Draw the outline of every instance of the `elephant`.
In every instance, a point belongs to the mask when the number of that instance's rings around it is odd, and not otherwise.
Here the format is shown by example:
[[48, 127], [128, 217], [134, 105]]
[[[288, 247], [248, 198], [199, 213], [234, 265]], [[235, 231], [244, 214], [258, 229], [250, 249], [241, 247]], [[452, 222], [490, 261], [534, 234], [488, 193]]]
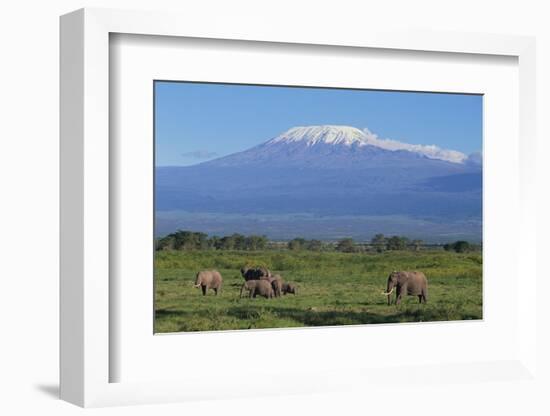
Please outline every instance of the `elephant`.
[[269, 274], [270, 275], [264, 275], [260, 276], [258, 280], [265, 280], [271, 283], [275, 280], [280, 280], [281, 282], [283, 281], [282, 277], [278, 274], [273, 275], [270, 271]]
[[250, 268], [245, 266], [240, 270], [242, 275], [245, 280], [246, 281], [253, 280], [257, 280], [263, 277], [271, 277], [272, 275], [270, 271], [266, 268], [264, 267], [260, 267]]
[[206, 295], [207, 289], [213, 289], [216, 296], [221, 290], [223, 280], [221, 274], [216, 270], [204, 270], [197, 273], [195, 282], [194, 287], [201, 287], [203, 296]]
[[387, 296], [388, 304], [389, 306], [391, 303], [391, 295], [394, 290], [396, 291], [396, 305], [401, 303], [403, 296], [407, 295], [418, 296], [419, 303], [427, 303], [427, 294], [428, 284], [426, 276], [422, 272], [412, 271], [393, 271], [388, 277], [387, 284], [387, 288], [383, 295]]
[[249, 280], [244, 283], [241, 288], [240, 295], [239, 297], [242, 297], [244, 289], [248, 291], [248, 298], [254, 298], [258, 295], [267, 298], [274, 298], [274, 292], [272, 287], [270, 283], [266, 280]]
[[281, 295], [282, 286], [283, 282], [283, 278], [279, 275], [278, 274], [272, 275], [270, 271], [268, 275], [263, 275], [258, 279], [260, 280], [264, 280], [271, 284], [274, 291], [274, 296], [276, 297], [280, 297]]
[[241, 273], [245, 281], [253, 280], [257, 280], [260, 278], [261, 274], [258, 270], [259, 269], [253, 268], [244, 267], [242, 268], [241, 269]]
[[258, 270], [260, 271], [261, 275], [262, 276], [271, 277], [273, 276], [270, 270], [264, 267], [259, 267]]
[[270, 282], [274, 292], [274, 296], [276, 297], [280, 297], [282, 292], [283, 280], [281, 276], [277, 274], [269, 278], [263, 278], [260, 280], [267, 280], [267, 281], [271, 280]]
[[296, 288], [294, 284], [290, 283], [283, 283], [282, 286], [281, 290], [284, 295], [288, 294], [289, 293], [296, 294]]

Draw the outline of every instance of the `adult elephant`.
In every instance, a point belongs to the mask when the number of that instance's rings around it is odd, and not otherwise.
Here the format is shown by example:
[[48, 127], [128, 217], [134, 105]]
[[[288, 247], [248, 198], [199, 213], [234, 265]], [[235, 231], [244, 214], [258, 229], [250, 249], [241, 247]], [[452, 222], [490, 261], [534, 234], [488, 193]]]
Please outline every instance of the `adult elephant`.
[[201, 287], [203, 296], [206, 295], [207, 289], [213, 289], [217, 296], [221, 288], [223, 280], [221, 274], [216, 270], [204, 270], [197, 273], [195, 282], [194, 287]]
[[267, 278], [271, 277], [271, 273], [267, 268], [261, 267], [252, 268], [246, 267], [244, 267], [240, 269], [241, 273], [241, 274], [245, 280], [245, 281], [254, 280], [258, 280], [262, 278]]
[[383, 294], [387, 296], [388, 304], [389, 306], [391, 303], [391, 295], [395, 290], [396, 294], [396, 305], [401, 303], [403, 296], [409, 295], [412, 296], [418, 296], [419, 303], [427, 303], [427, 292], [428, 284], [426, 276], [422, 272], [414, 271], [394, 271], [388, 276], [387, 285], [387, 290]]

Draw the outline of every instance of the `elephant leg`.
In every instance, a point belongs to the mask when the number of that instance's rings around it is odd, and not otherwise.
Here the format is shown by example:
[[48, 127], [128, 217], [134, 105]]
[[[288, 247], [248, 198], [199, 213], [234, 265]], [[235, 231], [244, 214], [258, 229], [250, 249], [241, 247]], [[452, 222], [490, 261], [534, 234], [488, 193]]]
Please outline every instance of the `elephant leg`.
[[423, 303], [426, 304], [427, 302], [427, 294], [426, 290], [423, 290], [422, 295]]
[[202, 285], [201, 288], [203, 296], [207, 295], [206, 294], [207, 287], [204, 285]]
[[423, 295], [418, 295], [418, 296], [419, 303], [423, 303], [422, 302]]
[[216, 296], [218, 295], [218, 288], [213, 288], [214, 291]]
[[401, 304], [403, 297], [404, 293], [406, 296], [407, 291], [406, 287], [403, 286], [399, 288], [398, 287], [396, 301], [396, 305], [397, 305]]

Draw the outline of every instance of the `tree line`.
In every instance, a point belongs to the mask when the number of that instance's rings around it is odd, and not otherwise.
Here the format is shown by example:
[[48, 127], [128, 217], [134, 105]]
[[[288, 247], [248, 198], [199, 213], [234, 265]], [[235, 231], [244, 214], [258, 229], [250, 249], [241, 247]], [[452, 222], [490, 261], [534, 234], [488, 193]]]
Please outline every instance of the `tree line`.
[[203, 250], [207, 249], [228, 250], [262, 250], [266, 248], [268, 241], [266, 236], [251, 235], [247, 236], [241, 234], [235, 233], [231, 235], [222, 237], [215, 236], [209, 237], [206, 233], [180, 230], [156, 240], [156, 250]]
[[[286, 249], [294, 251], [302, 250], [317, 251], [336, 251], [349, 253], [365, 251], [374, 251], [379, 252], [399, 250], [407, 250], [418, 251], [424, 248], [426, 244], [420, 239], [411, 240], [404, 236], [376, 234], [368, 243], [359, 243], [350, 238], [344, 238], [334, 242], [326, 242], [316, 239], [295, 238], [287, 242], [273, 242], [263, 235], [244, 235], [237, 233], [222, 237], [216, 236], [209, 237], [206, 233], [180, 230], [156, 240], [156, 250], [205, 250], [209, 249], [220, 250], [245, 250], [250, 251], [270, 249]], [[458, 241], [440, 246], [445, 250], [461, 253], [480, 250], [482, 246], [463, 241]]]

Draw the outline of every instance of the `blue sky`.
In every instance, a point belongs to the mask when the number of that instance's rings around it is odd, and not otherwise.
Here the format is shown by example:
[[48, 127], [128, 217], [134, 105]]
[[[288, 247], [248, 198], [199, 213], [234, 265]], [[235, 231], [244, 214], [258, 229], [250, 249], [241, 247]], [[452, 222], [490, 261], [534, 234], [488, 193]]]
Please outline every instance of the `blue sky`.
[[468, 154], [482, 149], [482, 97], [478, 95], [447, 94], [330, 89], [233, 85], [156, 81], [155, 86], [155, 138], [156, 166], [185, 166], [244, 150], [266, 141], [295, 126], [332, 124], [352, 126], [361, 129], [367, 128], [381, 138], [397, 140], [414, 144], [434, 144], [440, 147], [460, 151]]

